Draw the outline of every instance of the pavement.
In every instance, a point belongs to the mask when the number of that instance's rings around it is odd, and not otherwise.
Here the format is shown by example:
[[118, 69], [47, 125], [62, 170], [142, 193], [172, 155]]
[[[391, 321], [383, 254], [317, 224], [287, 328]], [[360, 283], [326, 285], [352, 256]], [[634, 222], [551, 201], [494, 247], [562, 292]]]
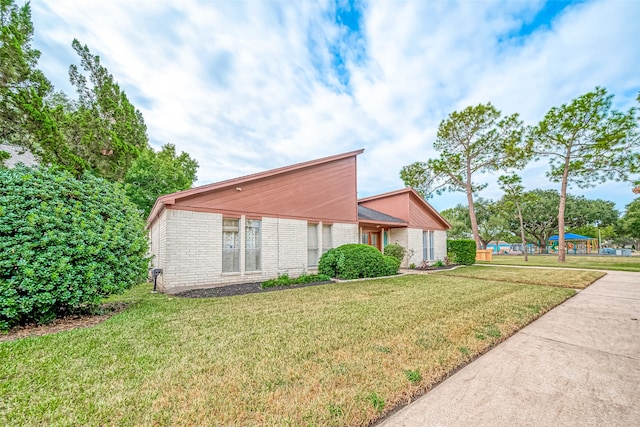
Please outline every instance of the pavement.
[[473, 426], [640, 426], [640, 273], [633, 273], [609, 271], [607, 275], [460, 370], [426, 394], [380, 422], [377, 427]]

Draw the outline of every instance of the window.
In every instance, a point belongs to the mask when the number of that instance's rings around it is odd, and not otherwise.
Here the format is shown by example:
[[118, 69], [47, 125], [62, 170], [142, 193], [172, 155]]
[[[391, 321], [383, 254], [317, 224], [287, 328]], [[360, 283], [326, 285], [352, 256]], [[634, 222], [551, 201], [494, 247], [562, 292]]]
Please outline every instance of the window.
[[429, 250], [430, 260], [435, 260], [434, 251], [434, 231], [429, 231]]
[[239, 219], [223, 218], [223, 236], [222, 271], [223, 273], [228, 272], [239, 272], [239, 256], [240, 252], [239, 229]]
[[434, 231], [423, 231], [423, 260], [428, 260], [432, 261], [435, 259], [434, 250]]
[[333, 247], [332, 242], [332, 226], [330, 225], [324, 225], [323, 223], [322, 230], [322, 252], [323, 254]]
[[245, 271], [257, 271], [261, 270], [261, 220], [246, 220], [245, 225]]
[[368, 233], [362, 233], [361, 236], [361, 244], [369, 245], [368, 237]]
[[318, 224], [313, 224], [309, 223], [307, 236], [308, 242], [308, 267], [313, 267], [317, 266], [318, 260]]

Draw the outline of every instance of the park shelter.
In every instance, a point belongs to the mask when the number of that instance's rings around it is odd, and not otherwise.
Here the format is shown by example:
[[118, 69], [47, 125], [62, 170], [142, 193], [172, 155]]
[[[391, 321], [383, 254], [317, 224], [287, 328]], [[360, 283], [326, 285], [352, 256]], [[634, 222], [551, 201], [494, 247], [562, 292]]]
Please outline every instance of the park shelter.
[[[598, 253], [598, 239], [586, 236], [584, 236], [572, 233], [565, 233], [565, 243], [567, 247], [566, 253], [571, 254], [583, 254]], [[558, 249], [558, 245], [559, 235], [549, 237], [548, 253], [557, 253]]]

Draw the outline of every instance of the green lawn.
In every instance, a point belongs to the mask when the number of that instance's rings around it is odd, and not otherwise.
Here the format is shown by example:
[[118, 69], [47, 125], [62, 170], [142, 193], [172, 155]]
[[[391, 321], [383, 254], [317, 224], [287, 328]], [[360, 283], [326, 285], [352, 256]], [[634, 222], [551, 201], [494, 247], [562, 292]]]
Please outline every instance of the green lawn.
[[297, 425], [366, 425], [428, 388], [459, 367], [575, 293], [572, 289], [431, 274], [402, 276], [397, 278], [343, 283], [226, 298], [204, 299], [185, 299], [150, 293], [150, 285], [141, 285], [120, 298], [132, 302], [130, 308], [95, 327], [0, 343], [0, 425]]
[[491, 262], [478, 262], [478, 264], [507, 265], [558, 267], [589, 269], [614, 270], [636, 272], [640, 272], [640, 256], [623, 257], [621, 256], [601, 256], [567, 255], [566, 262], [562, 264], [557, 262], [557, 255], [529, 255], [529, 261], [525, 263], [523, 255], [494, 255]]
[[550, 269], [536, 269], [533, 273], [532, 270], [520, 268], [490, 268], [482, 266], [465, 266], [450, 270], [444, 271], [437, 273], [443, 275], [505, 282], [549, 286], [553, 286], [576, 289], [583, 289], [606, 274], [605, 272], [596, 271], [574, 270]]

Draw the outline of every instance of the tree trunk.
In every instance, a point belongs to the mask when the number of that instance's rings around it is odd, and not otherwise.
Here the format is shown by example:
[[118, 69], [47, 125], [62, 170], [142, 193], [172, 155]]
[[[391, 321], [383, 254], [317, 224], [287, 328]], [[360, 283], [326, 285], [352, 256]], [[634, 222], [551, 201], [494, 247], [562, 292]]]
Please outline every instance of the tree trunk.
[[528, 258], [526, 242], [523, 217], [519, 203], [516, 203], [520, 225], [521, 239], [523, 247], [524, 257], [525, 262], [528, 262]]
[[473, 236], [476, 243], [476, 249], [482, 249], [482, 242], [479, 233], [475, 211], [473, 200], [473, 194], [469, 185], [467, 188], [467, 195], [471, 225], [472, 229]]
[[558, 263], [566, 263], [565, 238], [565, 216], [566, 196], [568, 180], [570, 157], [570, 147], [567, 151], [561, 185], [560, 199], [558, 217]]

